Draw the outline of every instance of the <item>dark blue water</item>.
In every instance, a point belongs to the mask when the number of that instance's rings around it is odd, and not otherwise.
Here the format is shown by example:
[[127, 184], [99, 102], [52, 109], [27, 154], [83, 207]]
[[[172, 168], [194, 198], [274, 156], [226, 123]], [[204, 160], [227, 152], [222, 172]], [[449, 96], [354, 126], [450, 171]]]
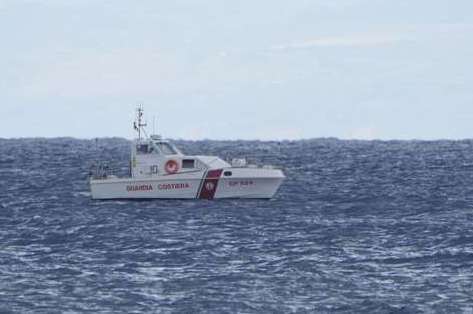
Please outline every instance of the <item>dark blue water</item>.
[[127, 172], [129, 147], [126, 141], [118, 139], [101, 140], [97, 151], [93, 141], [65, 139], [0, 140], [0, 312], [67, 312], [248, 313], [287, 313], [342, 312], [411, 313], [424, 312], [473, 313], [473, 141], [409, 142], [368, 142], [321, 140], [275, 143], [260, 142], [178, 142], [179, 146], [188, 153], [215, 154], [222, 156], [248, 156], [262, 162], [284, 166], [288, 178], [275, 200], [213, 201], [91, 201], [86, 182], [88, 168], [97, 155], [117, 166], [122, 174]]

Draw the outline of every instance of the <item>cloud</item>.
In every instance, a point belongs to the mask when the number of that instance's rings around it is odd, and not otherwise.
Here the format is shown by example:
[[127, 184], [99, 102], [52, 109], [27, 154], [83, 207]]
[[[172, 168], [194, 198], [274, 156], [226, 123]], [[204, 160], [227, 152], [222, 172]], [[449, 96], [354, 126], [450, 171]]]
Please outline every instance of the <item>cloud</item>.
[[21, 86], [22, 92], [36, 97], [56, 95], [70, 96], [91, 95], [141, 94], [158, 93], [165, 87], [171, 86], [175, 83], [177, 74], [182, 68], [174, 57], [159, 51], [132, 49], [118, 49], [109, 52], [91, 51], [68, 51], [52, 53], [50, 57], [43, 55], [35, 57], [40, 61], [31, 70], [32, 74], [26, 82]]
[[[16, 4], [16, 5], [20, 4], [20, 5], [24, 4], [28, 5], [31, 4], [36, 4], [50, 6], [60, 6], [64, 7], [73, 6], [85, 6], [96, 3], [98, 1], [92, 0], [66, 0], [68, 1], [60, 0], [6, 0], [5, 3], [8, 4]], [[0, 8], [2, 7], [2, 3], [0, 1]]]
[[279, 51], [305, 49], [329, 47], [370, 47], [390, 45], [406, 41], [420, 41], [433, 38], [438, 39], [439, 36], [447, 37], [465, 35], [470, 35], [473, 28], [473, 24], [453, 23], [442, 23], [440, 24], [424, 24], [403, 26], [395, 29], [386, 29], [378, 32], [360, 33], [341, 35], [325, 36], [303, 39], [296, 41], [273, 46], [268, 50]]
[[340, 36], [330, 36], [307, 39], [300, 41], [287, 44], [284, 44], [271, 47], [271, 49], [276, 51], [281, 50], [306, 49], [320, 47], [352, 47], [375, 46], [387, 45], [398, 42], [405, 39], [401, 36], [389, 33], [385, 34], [360, 34]]

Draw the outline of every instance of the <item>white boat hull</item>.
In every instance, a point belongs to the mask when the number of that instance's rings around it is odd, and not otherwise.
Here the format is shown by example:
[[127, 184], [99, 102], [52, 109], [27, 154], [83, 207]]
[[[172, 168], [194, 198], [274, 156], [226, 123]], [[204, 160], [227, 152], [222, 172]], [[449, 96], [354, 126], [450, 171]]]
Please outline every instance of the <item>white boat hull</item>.
[[227, 198], [270, 199], [275, 195], [285, 178], [282, 170], [257, 168], [230, 168], [171, 175], [146, 178], [110, 178], [89, 180], [93, 199], [223, 199]]

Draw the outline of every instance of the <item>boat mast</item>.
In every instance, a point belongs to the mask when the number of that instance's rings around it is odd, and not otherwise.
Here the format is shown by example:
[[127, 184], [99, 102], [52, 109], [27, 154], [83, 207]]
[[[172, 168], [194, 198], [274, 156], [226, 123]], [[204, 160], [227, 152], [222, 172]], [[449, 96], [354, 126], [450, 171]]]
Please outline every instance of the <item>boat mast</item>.
[[146, 137], [146, 133], [144, 129], [147, 125], [147, 124], [143, 122], [143, 120], [144, 110], [142, 105], [139, 105], [137, 109], [137, 117], [135, 122], [134, 123], [134, 128], [138, 133], [138, 139], [141, 140], [141, 133], [142, 131], [145, 135]]

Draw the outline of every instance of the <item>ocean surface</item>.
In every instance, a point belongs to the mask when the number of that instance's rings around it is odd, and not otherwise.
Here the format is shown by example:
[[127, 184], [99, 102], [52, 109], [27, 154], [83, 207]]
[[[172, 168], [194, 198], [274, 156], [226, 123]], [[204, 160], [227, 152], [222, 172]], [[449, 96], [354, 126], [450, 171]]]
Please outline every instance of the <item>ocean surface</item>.
[[473, 313], [473, 141], [391, 142], [324, 139], [289, 142], [252, 142], [178, 141], [178, 145], [188, 154], [215, 154], [225, 157], [247, 157], [251, 160], [282, 166], [288, 178], [275, 199], [268, 201], [257, 200], [181, 201], [92, 201], [86, 184], [89, 168], [96, 159], [108, 160], [118, 174], [127, 174], [130, 143], [122, 139], [80, 140], [62, 139], [0, 140], [0, 313], [13, 313], [284, 313]]

